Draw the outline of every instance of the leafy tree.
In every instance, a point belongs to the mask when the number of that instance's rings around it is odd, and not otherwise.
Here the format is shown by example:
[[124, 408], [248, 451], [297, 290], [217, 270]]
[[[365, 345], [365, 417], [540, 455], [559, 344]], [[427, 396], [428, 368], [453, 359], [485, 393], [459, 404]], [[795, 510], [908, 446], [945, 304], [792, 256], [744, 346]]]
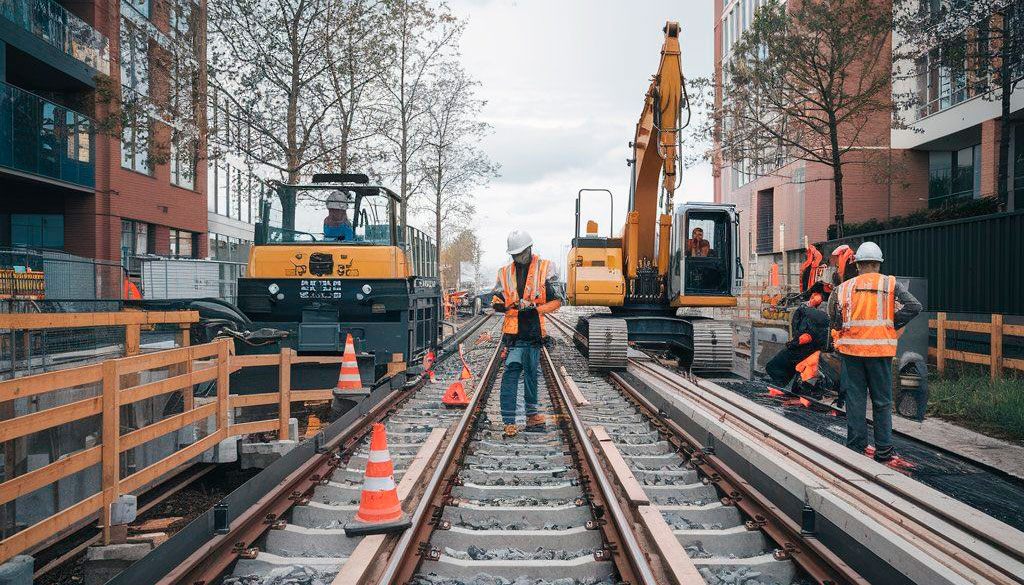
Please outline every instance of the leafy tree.
[[891, 62], [888, 50], [893, 23], [891, 4], [878, 0], [803, 0], [786, 4], [771, 0], [755, 13], [752, 24], [732, 48], [731, 59], [723, 68], [717, 105], [704, 124], [704, 131], [714, 136], [720, 160], [753, 175], [773, 174], [796, 160], [817, 163], [830, 167], [834, 194], [836, 234], [841, 238], [844, 224], [843, 166], [862, 159], [865, 150], [887, 145], [891, 119], [897, 124], [891, 93]]
[[894, 53], [898, 69], [908, 68], [917, 83], [904, 102], [904, 107], [920, 117], [936, 112], [940, 100], [960, 101], [978, 96], [1000, 102], [1000, 131], [998, 153], [998, 200], [1005, 205], [1008, 200], [1008, 182], [1011, 94], [1024, 77], [1024, 0], [896, 0], [895, 30], [900, 41]]
[[432, 81], [424, 135], [424, 145], [416, 162], [418, 175], [423, 177], [424, 189], [419, 196], [418, 210], [426, 212], [434, 225], [435, 241], [442, 245], [448, 238], [443, 237], [458, 225], [467, 225], [475, 212], [472, 189], [487, 183], [490, 178], [497, 175], [498, 168], [479, 147], [479, 141], [491, 130], [489, 125], [475, 118], [485, 102], [475, 97], [475, 89], [479, 84], [471, 79], [458, 64], [449, 62], [439, 68]]

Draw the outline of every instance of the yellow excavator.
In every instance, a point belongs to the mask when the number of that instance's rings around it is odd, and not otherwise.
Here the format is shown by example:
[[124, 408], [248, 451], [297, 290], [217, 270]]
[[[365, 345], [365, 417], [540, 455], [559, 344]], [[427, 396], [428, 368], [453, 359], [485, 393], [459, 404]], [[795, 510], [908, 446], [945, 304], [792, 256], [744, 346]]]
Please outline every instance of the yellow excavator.
[[[700, 314], [708, 308], [736, 306], [744, 272], [739, 258], [738, 213], [732, 204], [687, 203], [674, 208], [673, 197], [678, 187], [682, 130], [689, 121], [689, 108], [680, 64], [679, 23], [669, 22], [665, 25], [660, 65], [646, 93], [644, 106], [632, 143], [630, 192], [627, 218], [619, 237], [600, 236], [597, 222], [587, 221], [585, 234], [580, 234], [581, 204], [584, 194], [606, 193], [614, 210], [613, 194], [605, 189], [580, 189], [576, 203], [576, 231], [567, 260], [567, 296], [572, 305], [609, 307], [612, 311], [579, 318], [577, 333], [586, 338], [590, 367], [597, 369], [616, 369], [625, 367], [629, 345], [673, 353], [683, 367], [707, 371], [728, 371], [734, 354], [731, 325]], [[687, 121], [683, 121], [683, 107], [687, 108]]]

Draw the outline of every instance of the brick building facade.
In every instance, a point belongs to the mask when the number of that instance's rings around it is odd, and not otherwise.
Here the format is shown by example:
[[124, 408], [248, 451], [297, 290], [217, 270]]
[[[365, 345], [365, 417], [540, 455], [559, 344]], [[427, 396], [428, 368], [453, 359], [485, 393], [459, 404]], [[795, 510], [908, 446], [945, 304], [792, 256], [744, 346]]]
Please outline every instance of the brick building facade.
[[[7, 115], [12, 124], [0, 132], [0, 191], [4, 209], [0, 214], [0, 246], [26, 246], [57, 249], [80, 256], [127, 263], [129, 257], [141, 254], [194, 257], [207, 256], [206, 167], [203, 157], [205, 136], [201, 131], [205, 114], [205, 2], [192, 0], [12, 0], [0, 26], [0, 86], [5, 94], [0, 119]], [[149, 104], [122, 130], [122, 98], [128, 91], [138, 92], [139, 103]], [[190, 108], [197, 113], [185, 123], [174, 113]], [[163, 104], [171, 91], [178, 101], [174, 108]]]
[[[801, 262], [805, 243], [825, 240], [835, 217], [835, 199], [830, 167], [818, 163], [798, 161], [760, 176], [751, 175], [727, 162], [715, 161], [715, 202], [736, 204], [741, 213], [741, 254], [755, 279], [764, 276], [767, 266], [787, 252], [790, 265]], [[928, 158], [926, 154], [910, 150], [892, 148], [889, 114], [881, 114], [871, 121], [859, 140], [864, 147], [863, 153], [853, 152], [844, 159], [843, 178], [845, 222], [854, 223], [874, 219], [882, 220], [914, 211], [922, 207], [927, 197]], [[717, 76], [731, 57], [731, 47], [751, 24], [755, 10], [767, 2], [761, 0], [715, 0], [715, 60]], [[722, 89], [720, 84], [716, 89], [716, 102], [721, 105]], [[891, 53], [889, 46], [880, 49]]]

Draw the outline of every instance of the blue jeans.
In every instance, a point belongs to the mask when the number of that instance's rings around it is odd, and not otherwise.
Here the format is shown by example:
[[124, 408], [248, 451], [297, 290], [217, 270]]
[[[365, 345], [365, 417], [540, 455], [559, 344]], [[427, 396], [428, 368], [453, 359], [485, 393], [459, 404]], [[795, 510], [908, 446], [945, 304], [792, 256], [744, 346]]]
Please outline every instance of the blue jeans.
[[500, 386], [500, 402], [502, 418], [505, 425], [514, 424], [515, 420], [519, 377], [523, 373], [523, 380], [526, 415], [530, 416], [539, 413], [538, 403], [537, 382], [540, 346], [532, 343], [518, 341], [509, 347], [504, 366], [504, 370]]
[[846, 444], [852, 449], [862, 452], [868, 444], [866, 414], [867, 400], [869, 393], [872, 405], [874, 442], [876, 450], [882, 451], [892, 446], [892, 422], [893, 392], [892, 359], [888, 357], [863, 357], [841, 354], [841, 385], [845, 395], [848, 432]]

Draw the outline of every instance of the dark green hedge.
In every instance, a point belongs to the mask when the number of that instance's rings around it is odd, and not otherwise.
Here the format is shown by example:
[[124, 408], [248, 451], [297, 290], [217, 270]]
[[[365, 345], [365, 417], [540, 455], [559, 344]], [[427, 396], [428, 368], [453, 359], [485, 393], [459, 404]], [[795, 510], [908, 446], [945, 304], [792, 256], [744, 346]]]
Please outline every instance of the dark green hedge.
[[908, 227], [943, 221], [994, 213], [999, 211], [999, 200], [995, 197], [983, 197], [981, 198], [949, 203], [937, 208], [922, 209], [913, 213], [881, 221], [874, 219], [859, 223], [846, 223], [845, 228], [845, 235], [849, 236], [885, 230]]

